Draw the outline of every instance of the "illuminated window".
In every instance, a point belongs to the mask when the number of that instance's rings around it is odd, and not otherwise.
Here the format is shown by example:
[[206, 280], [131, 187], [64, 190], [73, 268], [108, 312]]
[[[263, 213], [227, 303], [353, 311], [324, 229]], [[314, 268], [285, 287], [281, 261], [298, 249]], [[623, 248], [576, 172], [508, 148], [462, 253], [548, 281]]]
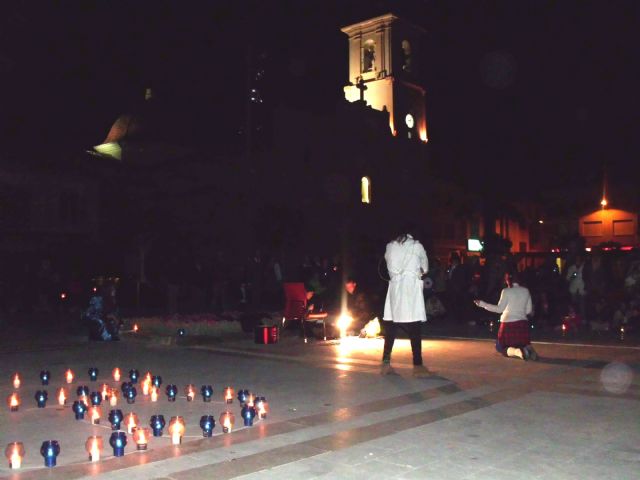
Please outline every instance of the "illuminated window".
[[361, 203], [371, 204], [371, 182], [369, 177], [365, 176], [361, 180]]
[[375, 62], [376, 58], [375, 47], [375, 43], [372, 39], [365, 42], [363, 47], [362, 60], [362, 73], [370, 72], [375, 70]]

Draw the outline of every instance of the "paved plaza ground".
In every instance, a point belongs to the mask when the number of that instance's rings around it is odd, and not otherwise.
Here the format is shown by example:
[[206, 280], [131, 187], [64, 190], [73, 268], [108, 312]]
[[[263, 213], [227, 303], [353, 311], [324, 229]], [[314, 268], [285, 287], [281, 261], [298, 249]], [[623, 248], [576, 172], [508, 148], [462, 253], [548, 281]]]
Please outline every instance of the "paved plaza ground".
[[[398, 340], [392, 361], [399, 374], [382, 377], [378, 372], [383, 340], [351, 338], [338, 342], [315, 342], [305, 345], [297, 336], [285, 335], [277, 345], [256, 345], [250, 337], [197, 346], [163, 345], [154, 342], [126, 339], [117, 343], [89, 343], [80, 337], [43, 338], [33, 341], [3, 339], [0, 366], [0, 392], [4, 400], [13, 390], [10, 379], [16, 370], [24, 378], [19, 390], [23, 404], [18, 412], [10, 412], [6, 405], [0, 411], [0, 446], [20, 440], [27, 451], [22, 470], [11, 470], [3, 458], [0, 478], [33, 479], [75, 479], [99, 476], [105, 479], [315, 479], [640, 479], [640, 348], [623, 345], [594, 346], [543, 342], [535, 344], [542, 360], [532, 363], [499, 357], [488, 339], [424, 338], [424, 361], [436, 374], [427, 379], [412, 378], [408, 340]], [[78, 374], [72, 388], [87, 384], [93, 391], [104, 381], [116, 386], [109, 373], [117, 366], [125, 372], [132, 368], [163, 376], [163, 382], [179, 385], [181, 398], [170, 404], [164, 393], [156, 404], [141, 394], [132, 406], [120, 401], [118, 406], [125, 414], [133, 410], [146, 425], [152, 414], [183, 415], [187, 424], [183, 444], [173, 447], [168, 436], [152, 439], [146, 452], [137, 452], [130, 437], [125, 457], [114, 458], [108, 440], [111, 431], [107, 421], [95, 426], [86, 421], [76, 421], [69, 407], [58, 407], [54, 397], [68, 367]], [[230, 407], [236, 418], [236, 430], [224, 435], [217, 424], [212, 438], [203, 438], [198, 423], [200, 415], [213, 414], [217, 419], [226, 406], [222, 400], [222, 387], [245, 388], [267, 398], [271, 410], [267, 418], [243, 428], [237, 399]], [[214, 385], [214, 402], [187, 402], [181, 389], [188, 383]], [[57, 439], [62, 447], [56, 468], [45, 469], [39, 451], [42, 440]], [[48, 408], [37, 409], [33, 394], [40, 386], [38, 375], [42, 368], [52, 371]], [[101, 462], [91, 464], [83, 447], [89, 435], [103, 435], [105, 446]], [[87, 368], [94, 366], [101, 370], [97, 383], [88, 381]]]

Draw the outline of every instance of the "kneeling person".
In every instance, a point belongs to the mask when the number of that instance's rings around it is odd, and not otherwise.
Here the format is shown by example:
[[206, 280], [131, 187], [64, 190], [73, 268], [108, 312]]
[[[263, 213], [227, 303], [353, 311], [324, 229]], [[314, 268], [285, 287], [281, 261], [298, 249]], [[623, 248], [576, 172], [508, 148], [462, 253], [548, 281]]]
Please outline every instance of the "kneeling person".
[[501, 321], [496, 344], [496, 350], [506, 356], [536, 360], [537, 355], [530, 342], [530, 330], [528, 318], [533, 312], [531, 295], [528, 289], [519, 285], [517, 273], [506, 273], [505, 278], [506, 287], [502, 291], [498, 305], [490, 304], [481, 300], [475, 300], [474, 303], [478, 306], [492, 312], [501, 314]]

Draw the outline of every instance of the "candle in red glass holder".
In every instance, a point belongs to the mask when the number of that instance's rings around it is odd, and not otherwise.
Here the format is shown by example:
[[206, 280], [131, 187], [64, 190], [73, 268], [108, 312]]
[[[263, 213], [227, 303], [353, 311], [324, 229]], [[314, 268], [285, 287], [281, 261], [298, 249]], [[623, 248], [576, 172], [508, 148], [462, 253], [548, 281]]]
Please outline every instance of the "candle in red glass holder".
[[229, 386], [224, 389], [224, 398], [226, 403], [229, 404], [233, 403], [233, 399], [235, 395], [233, 388]]
[[96, 462], [100, 460], [101, 453], [103, 449], [103, 440], [101, 436], [89, 436], [85, 444], [85, 448], [89, 456], [89, 460], [92, 462]]
[[133, 432], [133, 437], [137, 447], [137, 450], [146, 450], [147, 448], [149, 439], [151, 435], [149, 428], [137, 427]]
[[11, 412], [13, 412], [18, 411], [20, 403], [20, 398], [18, 394], [14, 392], [15, 393], [13, 393], [7, 397], [7, 404]]
[[124, 420], [127, 427], [128, 434], [132, 434], [134, 429], [138, 426], [138, 418], [136, 414], [132, 412], [125, 416]]
[[12, 378], [12, 381], [14, 389], [18, 389], [19, 388], [21, 384], [21, 380], [19, 374], [16, 372]]
[[65, 373], [65, 377], [67, 384], [71, 384], [73, 382], [74, 378], [74, 374], [72, 370], [70, 369], [68, 369]]
[[64, 388], [61, 387], [58, 391], [58, 395], [57, 396], [59, 405], [63, 407], [66, 403], [67, 398], [67, 394]]
[[185, 394], [187, 398], [187, 401], [193, 401], [193, 400], [195, 397], [195, 386], [191, 384], [190, 384], [185, 387]]
[[179, 416], [171, 417], [168, 428], [168, 431], [171, 436], [173, 445], [179, 445], [185, 432], [185, 426], [183, 417]]
[[12, 442], [7, 445], [5, 451], [5, 455], [9, 463], [9, 468], [13, 469], [17, 469], [21, 468], [22, 460], [25, 455], [25, 451], [24, 446], [22, 442]]
[[89, 417], [91, 420], [92, 424], [99, 424], [102, 414], [101, 407], [97, 406], [91, 406], [89, 410]]
[[153, 402], [157, 402], [158, 398], [158, 388], [152, 385], [150, 395], [152, 403]]
[[114, 381], [119, 382], [121, 378], [121, 373], [119, 368], [117, 367], [113, 369], [112, 374]]
[[102, 397], [102, 401], [105, 402], [109, 396], [109, 386], [105, 383], [104, 382], [101, 386], [101, 388], [100, 392]]
[[224, 433], [229, 433], [232, 431], [235, 421], [235, 416], [230, 411], [226, 411], [221, 414], [219, 419], [219, 423], [222, 427]]
[[109, 395], [109, 402], [110, 406], [115, 406], [117, 405], [118, 397], [118, 390], [114, 388], [111, 388]]

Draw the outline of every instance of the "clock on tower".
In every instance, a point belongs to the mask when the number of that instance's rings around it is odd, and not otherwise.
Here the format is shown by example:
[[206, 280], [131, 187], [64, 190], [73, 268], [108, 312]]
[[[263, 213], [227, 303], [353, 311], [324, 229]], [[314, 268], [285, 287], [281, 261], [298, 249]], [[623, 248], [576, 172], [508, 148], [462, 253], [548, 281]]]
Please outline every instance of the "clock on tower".
[[345, 27], [341, 29], [349, 38], [349, 83], [344, 89], [346, 99], [352, 102], [362, 100], [375, 109], [389, 111], [389, 123], [392, 134], [427, 142], [427, 125], [425, 111], [425, 89], [420, 85], [416, 75], [419, 68], [418, 56], [419, 52], [419, 42], [424, 30], [391, 14], [386, 14]]

